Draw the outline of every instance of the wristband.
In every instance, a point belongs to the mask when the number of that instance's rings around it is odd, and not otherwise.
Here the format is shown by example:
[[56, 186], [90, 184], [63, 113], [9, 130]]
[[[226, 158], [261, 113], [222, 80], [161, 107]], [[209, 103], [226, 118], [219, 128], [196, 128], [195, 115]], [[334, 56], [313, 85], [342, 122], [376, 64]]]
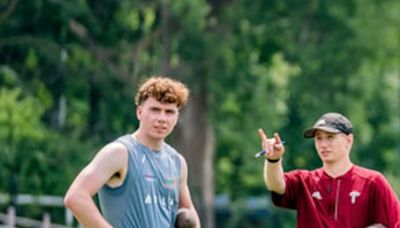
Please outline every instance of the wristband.
[[281, 160], [281, 156], [280, 158], [274, 159], [270, 159], [266, 158], [265, 160], [266, 160], [270, 163], [276, 163], [280, 161]]

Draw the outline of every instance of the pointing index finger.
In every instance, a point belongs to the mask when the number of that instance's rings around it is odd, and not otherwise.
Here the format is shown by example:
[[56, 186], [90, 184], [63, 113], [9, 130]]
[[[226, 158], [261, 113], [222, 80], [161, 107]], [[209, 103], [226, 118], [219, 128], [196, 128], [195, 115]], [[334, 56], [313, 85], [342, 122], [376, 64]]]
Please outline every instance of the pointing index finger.
[[258, 131], [258, 135], [259, 133], [260, 138], [263, 142], [267, 142], [267, 137], [263, 130], [264, 129], [259, 128]]

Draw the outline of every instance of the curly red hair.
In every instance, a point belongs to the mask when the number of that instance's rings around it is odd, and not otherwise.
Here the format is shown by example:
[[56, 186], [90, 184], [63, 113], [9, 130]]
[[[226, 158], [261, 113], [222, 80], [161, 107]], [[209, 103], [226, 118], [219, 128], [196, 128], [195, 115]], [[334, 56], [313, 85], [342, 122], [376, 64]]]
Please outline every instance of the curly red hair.
[[182, 83], [176, 80], [169, 78], [156, 76], [158, 77], [152, 77], [148, 79], [140, 86], [135, 98], [135, 104], [140, 105], [150, 97], [154, 98], [158, 101], [162, 103], [175, 103], [179, 109], [180, 108], [185, 105], [188, 99], [189, 95], [189, 91], [187, 87]]

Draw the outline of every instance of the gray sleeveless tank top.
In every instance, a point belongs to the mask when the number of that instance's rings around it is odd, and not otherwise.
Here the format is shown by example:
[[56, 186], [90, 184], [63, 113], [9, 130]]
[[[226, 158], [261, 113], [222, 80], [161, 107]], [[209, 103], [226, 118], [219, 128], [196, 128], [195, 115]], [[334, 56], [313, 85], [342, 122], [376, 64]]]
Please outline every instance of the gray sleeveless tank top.
[[108, 222], [112, 224], [114, 228], [132, 228], [136, 227], [145, 228], [156, 228], [173, 227], [178, 206], [179, 194], [180, 166], [180, 159], [176, 150], [166, 143], [163, 143], [161, 150], [156, 153], [136, 140], [129, 135], [125, 135], [115, 140], [125, 145], [128, 150], [128, 170], [124, 182], [121, 186], [114, 188], [104, 185], [98, 194], [101, 211]]

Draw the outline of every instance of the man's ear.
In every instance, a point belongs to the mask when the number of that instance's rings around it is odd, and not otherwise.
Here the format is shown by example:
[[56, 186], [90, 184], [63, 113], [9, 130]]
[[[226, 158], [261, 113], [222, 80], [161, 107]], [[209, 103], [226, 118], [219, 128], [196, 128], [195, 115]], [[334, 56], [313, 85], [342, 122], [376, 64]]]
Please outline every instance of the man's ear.
[[352, 134], [349, 135], [349, 141], [350, 139], [352, 143], [354, 139], [354, 135]]
[[139, 106], [141, 105], [137, 106], [136, 111], [136, 115], [138, 120], [142, 119], [141, 118], [142, 111], [143, 111], [141, 106]]
[[350, 135], [347, 135], [346, 139], [349, 143], [350, 147], [353, 143], [354, 139], [354, 135], [352, 134], [348, 134]]

